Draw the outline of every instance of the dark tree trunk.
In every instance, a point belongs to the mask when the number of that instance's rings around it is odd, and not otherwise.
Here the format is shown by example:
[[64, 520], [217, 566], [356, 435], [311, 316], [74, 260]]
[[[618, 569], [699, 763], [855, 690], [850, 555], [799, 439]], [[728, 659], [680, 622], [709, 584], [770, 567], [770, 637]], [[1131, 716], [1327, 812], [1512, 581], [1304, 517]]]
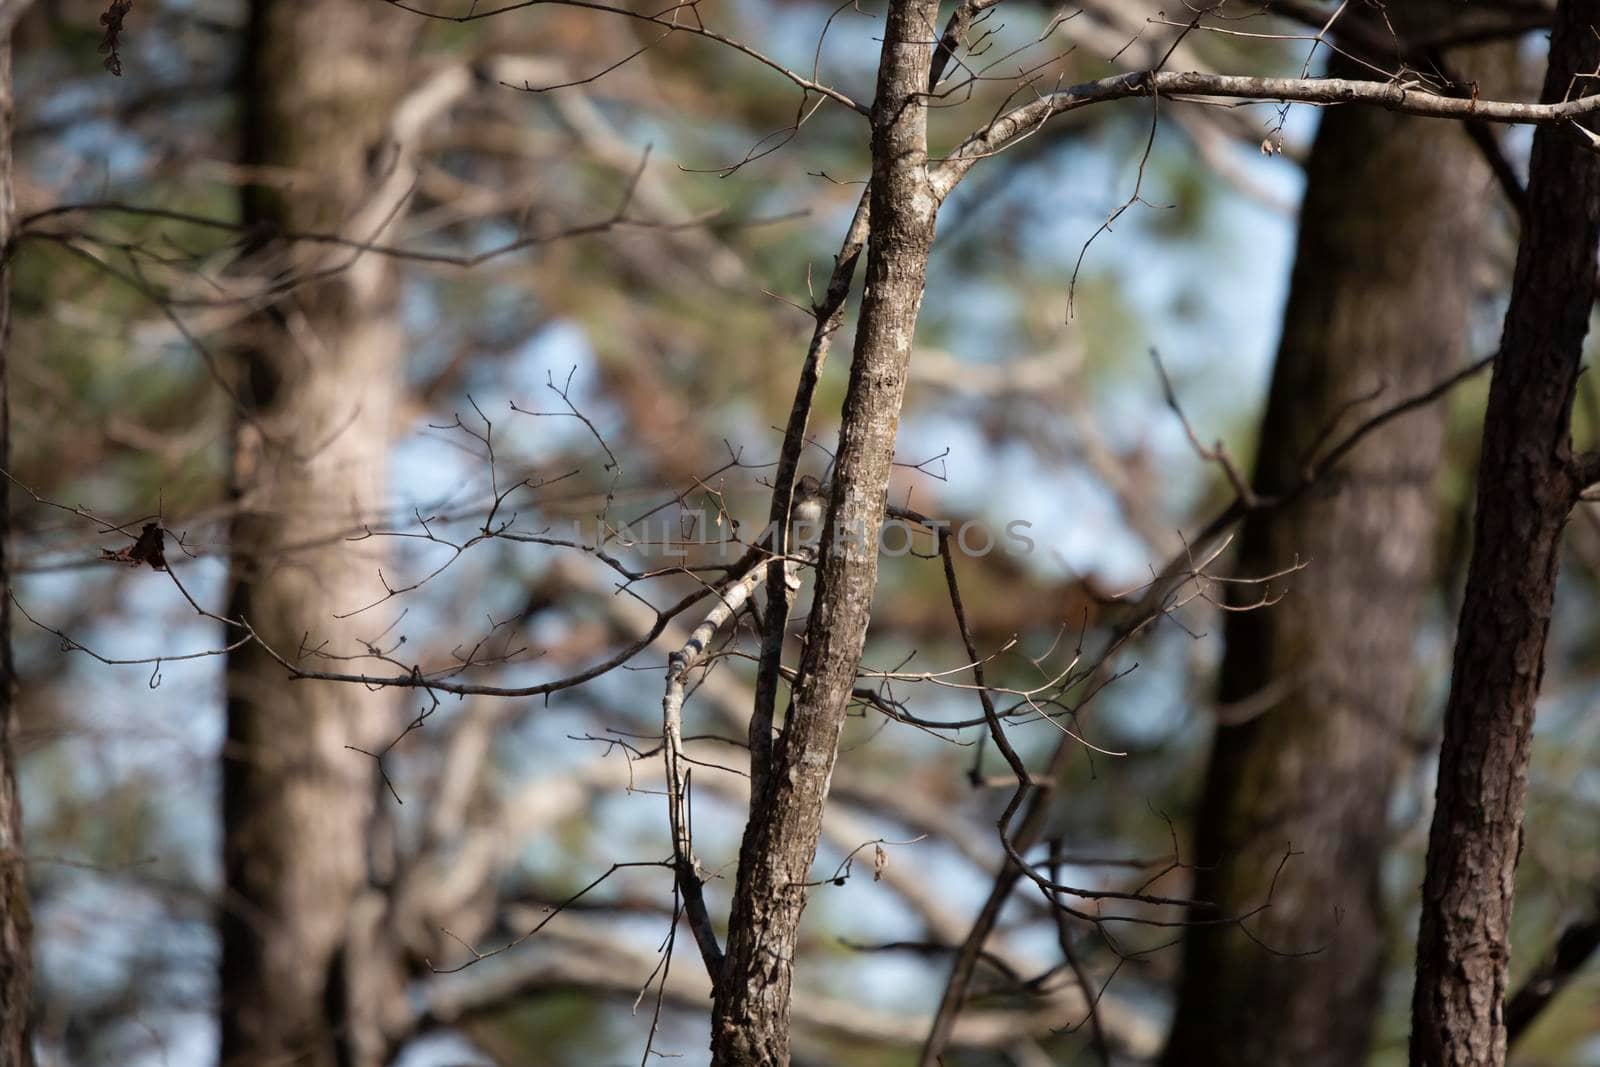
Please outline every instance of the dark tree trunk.
[[[1472, 550], [1457, 638], [1423, 892], [1411, 1045], [1412, 1064], [1433, 1067], [1503, 1064], [1507, 1045], [1504, 1012], [1515, 869], [1520, 848], [1531, 735], [1554, 593], [1562, 529], [1584, 479], [1570, 451], [1570, 417], [1584, 339], [1595, 296], [1597, 242], [1600, 238], [1600, 159], [1572, 129], [1551, 125], [1535, 132], [1528, 185], [1528, 211], [1485, 417]], [[1600, 1], [1566, 0], [1557, 10], [1543, 100], [1565, 99], [1575, 78], [1600, 69]]]
[[[377, 791], [376, 762], [352, 747], [374, 752], [397, 732], [395, 694], [332, 683], [293, 681], [263, 648], [247, 644], [227, 662], [227, 736], [223, 762], [223, 846], [226, 884], [220, 973], [222, 1062], [226, 1065], [285, 1063], [326, 1067], [379, 1063], [359, 959], [350, 951], [357, 899], [369, 882], [369, 832]], [[238, 512], [232, 533], [231, 618], [244, 618], [271, 647], [309, 669], [345, 669], [307, 650], [352, 654], [385, 626], [368, 615], [336, 620], [380, 594], [372, 542], [345, 541], [384, 504], [385, 469], [402, 370], [403, 340], [396, 314], [397, 282], [392, 260], [364, 255], [325, 281], [301, 288], [244, 326], [237, 337], [245, 367], [233, 473]], [[253, 0], [244, 78], [244, 162], [275, 181], [244, 190], [245, 220], [266, 230], [341, 231], [362, 239], [380, 239], [389, 208], [373, 203], [394, 160], [385, 142], [388, 119], [404, 82], [417, 20], [358, 0]], [[299, 272], [352, 258], [318, 245], [264, 253], [265, 269]]]
[[[16, 683], [11, 640], [9, 482], [0, 477], [0, 587], [6, 595], [0, 606], [0, 1064], [28, 1067], [33, 1061], [28, 1025], [32, 999], [32, 931], [22, 833], [22, 817], [15, 773]], [[0, 256], [9, 251], [14, 211], [11, 132], [14, 108], [11, 73], [10, 23], [17, 13], [0, 2]], [[10, 468], [9, 372], [10, 310], [10, 276], [8, 259], [0, 259], [0, 467]]]
[[[1428, 591], [1438, 509], [1435, 484], [1447, 413], [1441, 402], [1399, 418], [1370, 436], [1328, 479], [1286, 509], [1252, 515], [1242, 531], [1238, 571], [1249, 576], [1309, 564], [1287, 580], [1288, 596], [1278, 607], [1226, 616], [1226, 651], [1219, 685], [1223, 719], [1216, 729], [1194, 840], [1195, 897], [1217, 905], [1191, 918], [1242, 915], [1271, 902], [1245, 924], [1270, 949], [1316, 956], [1275, 955], [1229, 924], [1188, 929], [1175, 1022], [1164, 1060], [1170, 1064], [1345, 1066], [1364, 1062], [1380, 1000], [1385, 946], [1378, 873], [1388, 846], [1387, 806], [1396, 777], [1408, 760], [1406, 720], [1415, 685], [1415, 628]], [[1295, 485], [1319, 433], [1353, 400], [1370, 397], [1346, 416], [1356, 421], [1443, 379], [1466, 361], [1475, 257], [1491, 214], [1492, 182], [1461, 126], [1350, 106], [1325, 110], [1311, 154], [1289, 299], [1256, 461], [1255, 486], [1269, 496]]]
[[790, 996], [799, 925], [840, 734], [864, 642], [877, 574], [877, 550], [910, 354], [935, 227], [936, 203], [927, 172], [927, 89], [938, 0], [892, 0], [888, 13], [873, 111], [871, 221], [864, 292], [843, 414], [831, 505], [799, 678], [782, 732], [773, 743], [759, 793], [754, 793], [742, 845], [723, 968], [715, 984], [712, 1035], [713, 1063], [727, 1067], [788, 1064]]

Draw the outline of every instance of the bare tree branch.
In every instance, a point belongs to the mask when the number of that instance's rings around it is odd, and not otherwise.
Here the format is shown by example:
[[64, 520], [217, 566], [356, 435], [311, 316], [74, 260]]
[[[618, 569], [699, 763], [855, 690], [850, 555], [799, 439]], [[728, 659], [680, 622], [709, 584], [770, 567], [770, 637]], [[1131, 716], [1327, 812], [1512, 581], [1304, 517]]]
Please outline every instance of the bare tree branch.
[[1181, 72], [1145, 71], [1114, 76], [1050, 92], [1001, 116], [972, 135], [932, 170], [932, 185], [941, 201], [976, 162], [1031, 134], [1054, 115], [1108, 101], [1155, 94], [1168, 98], [1179, 97], [1308, 103], [1322, 105], [1361, 104], [1424, 117], [1482, 120], [1499, 123], [1549, 125], [1600, 111], [1600, 94], [1561, 102], [1537, 104], [1444, 96], [1403, 83], [1336, 79], [1258, 77]]

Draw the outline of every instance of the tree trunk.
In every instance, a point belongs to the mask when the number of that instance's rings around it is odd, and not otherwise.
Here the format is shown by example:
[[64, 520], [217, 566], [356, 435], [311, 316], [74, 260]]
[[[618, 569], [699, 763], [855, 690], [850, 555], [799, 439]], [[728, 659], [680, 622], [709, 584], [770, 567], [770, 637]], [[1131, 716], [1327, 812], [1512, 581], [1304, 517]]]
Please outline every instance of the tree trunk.
[[788, 1064], [790, 997], [798, 929], [838, 743], [865, 638], [877, 573], [877, 549], [912, 343], [935, 228], [936, 204], [927, 173], [926, 97], [938, 0], [892, 0], [888, 12], [872, 117], [871, 233], [868, 245], [865, 287], [843, 415], [832, 497], [800, 671], [783, 731], [772, 747], [759, 794], [754, 794], [742, 844], [724, 963], [715, 985], [712, 1033], [713, 1064], [735, 1067]]
[[[28, 1067], [34, 1062], [28, 1024], [32, 1001], [32, 930], [22, 833], [22, 817], [15, 773], [16, 682], [11, 639], [11, 606], [9, 481], [0, 477], [0, 588], [7, 594], [0, 606], [0, 1064]], [[11, 72], [11, 24], [22, 4], [0, 4], [0, 257], [0, 336], [0, 467], [10, 470], [10, 395], [9, 391], [10, 291], [9, 248], [14, 220], [11, 133], [14, 109]]]
[[[1423, 892], [1410, 1062], [1435, 1067], [1503, 1064], [1506, 1047], [1504, 1013], [1515, 868], [1520, 848], [1531, 735], [1551, 614], [1562, 529], [1584, 479], [1570, 452], [1570, 416], [1588, 321], [1595, 297], [1597, 244], [1600, 240], [1600, 157], [1572, 130], [1555, 125], [1536, 130], [1530, 166], [1528, 211], [1485, 417], [1472, 550], [1457, 638]], [[1600, 2], [1564, 0], [1557, 9], [1543, 100], [1565, 99], [1575, 79], [1600, 69]]]
[[[317, 1067], [378, 1062], [360, 1004], [361, 962], [349, 953], [353, 904], [369, 880], [369, 832], [379, 785], [374, 753], [398, 731], [396, 694], [353, 686], [290, 679], [263, 648], [248, 644], [227, 658], [227, 740], [223, 756], [223, 822], [226, 901], [221, 919], [221, 1058], [225, 1065], [289, 1062]], [[385, 468], [404, 367], [393, 261], [368, 254], [322, 282], [298, 288], [240, 330], [244, 366], [233, 475], [238, 510], [232, 533], [231, 617], [245, 619], [268, 645], [308, 668], [343, 669], [318, 654], [359, 654], [393, 616], [376, 612], [335, 619], [381, 596], [374, 542], [346, 542], [384, 504]], [[384, 137], [393, 104], [403, 87], [417, 20], [356, 0], [253, 0], [243, 92], [243, 162], [274, 183], [244, 189], [244, 220], [273, 230], [338, 231], [359, 239], [380, 239], [394, 213], [371, 210], [391, 159]], [[352, 260], [346, 250], [297, 245], [269, 265], [296, 273]]]
[[[1169, 1064], [1345, 1066], [1365, 1062], [1381, 991], [1385, 946], [1379, 874], [1389, 841], [1386, 810], [1395, 780], [1408, 761], [1406, 719], [1415, 686], [1415, 629], [1428, 590], [1438, 514], [1436, 480], [1447, 412], [1438, 402], [1378, 429], [1328, 480], [1291, 506], [1248, 518], [1241, 535], [1239, 574], [1270, 574], [1309, 562], [1287, 581], [1288, 597], [1277, 607], [1227, 615], [1217, 725], [1194, 839], [1195, 898], [1215, 903], [1191, 919], [1241, 915], [1271, 903], [1245, 923], [1269, 952], [1231, 924], [1188, 929], [1176, 1016], [1164, 1061]], [[1310, 159], [1289, 299], [1256, 461], [1255, 487], [1269, 497], [1294, 486], [1319, 433], [1354, 400], [1347, 426], [1443, 379], [1466, 361], [1475, 256], [1488, 226], [1491, 179], [1461, 126], [1352, 106], [1324, 110]], [[1248, 720], [1228, 723], [1230, 704]]]

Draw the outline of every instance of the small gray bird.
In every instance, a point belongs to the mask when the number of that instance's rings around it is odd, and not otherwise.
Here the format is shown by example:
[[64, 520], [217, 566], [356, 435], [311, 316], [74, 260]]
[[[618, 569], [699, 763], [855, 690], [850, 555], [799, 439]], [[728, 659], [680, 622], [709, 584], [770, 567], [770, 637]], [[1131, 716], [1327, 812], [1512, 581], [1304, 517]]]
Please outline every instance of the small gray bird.
[[[795, 482], [790, 499], [789, 548], [792, 553], [796, 548], [819, 545], [825, 517], [827, 499], [825, 489], [816, 477], [807, 474]], [[729, 568], [730, 579], [747, 574], [752, 567], [772, 557], [773, 551], [774, 530], [769, 526], [758, 541], [750, 546], [739, 560]]]
[[796, 544], [816, 544], [820, 539], [824, 522], [827, 502], [824, 488], [816, 477], [806, 474], [795, 483], [790, 506], [791, 537]]

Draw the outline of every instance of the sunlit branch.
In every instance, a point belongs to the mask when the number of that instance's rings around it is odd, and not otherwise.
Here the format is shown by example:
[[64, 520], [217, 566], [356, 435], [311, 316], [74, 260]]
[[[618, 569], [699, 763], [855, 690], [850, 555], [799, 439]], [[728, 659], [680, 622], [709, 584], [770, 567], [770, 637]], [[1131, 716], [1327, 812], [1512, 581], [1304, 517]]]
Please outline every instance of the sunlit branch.
[[1110, 77], [1043, 94], [1039, 99], [1009, 111], [969, 137], [942, 162], [932, 168], [932, 184], [937, 196], [944, 198], [977, 161], [998, 152], [1040, 128], [1052, 116], [1095, 104], [1138, 96], [1195, 97], [1246, 101], [1299, 102], [1319, 105], [1360, 104], [1423, 117], [1541, 125], [1577, 118], [1600, 110], [1600, 93], [1552, 105], [1452, 97], [1417, 88], [1411, 83], [1315, 78], [1277, 78], [1179, 72], [1140, 71]]

